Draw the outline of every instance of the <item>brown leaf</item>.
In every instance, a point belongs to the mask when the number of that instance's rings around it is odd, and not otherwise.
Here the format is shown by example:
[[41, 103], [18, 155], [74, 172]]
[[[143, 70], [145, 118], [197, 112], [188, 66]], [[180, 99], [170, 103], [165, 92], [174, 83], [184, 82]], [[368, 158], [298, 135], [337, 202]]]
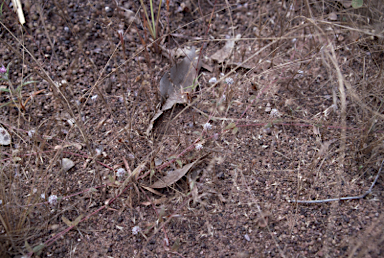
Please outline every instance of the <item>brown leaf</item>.
[[219, 50], [212, 55], [211, 58], [219, 63], [223, 63], [225, 60], [229, 58], [235, 45], [235, 40], [241, 37], [240, 33], [239, 35], [236, 36], [236, 39], [231, 39], [227, 40], [227, 41], [222, 49]]
[[145, 189], [146, 189], [146, 190], [151, 192], [159, 196], [165, 196], [163, 194], [149, 187], [142, 185], [140, 186]]
[[185, 175], [201, 158], [200, 158], [195, 161], [179, 169], [177, 169], [168, 173], [169, 174], [165, 176], [150, 186], [152, 188], [164, 188], [169, 186], [175, 183]]
[[68, 226], [70, 227], [75, 226], [77, 226], [81, 220], [84, 216], [85, 215], [81, 215], [77, 217], [74, 221], [70, 221], [70, 220], [63, 216], [62, 217], [63, 222]]
[[147, 136], [151, 132], [154, 123], [163, 113], [165, 111], [172, 108], [174, 104], [183, 104], [187, 102], [187, 97], [185, 93], [189, 93], [194, 90], [194, 86], [195, 80], [199, 71], [201, 67], [201, 62], [202, 61], [198, 62], [199, 57], [196, 53], [195, 47], [193, 46], [182, 61], [175, 65], [161, 78], [160, 83], [160, 93], [162, 100], [162, 105], [161, 109], [159, 109], [151, 120], [146, 131]]
[[[196, 54], [196, 50], [194, 46], [193, 46], [184, 59], [180, 62], [175, 65], [161, 78], [160, 83], [160, 93], [162, 98], [162, 102], [168, 101], [168, 99], [171, 99], [172, 105], [168, 104], [170, 109], [175, 103], [186, 103], [186, 99], [182, 97], [183, 92], [191, 92], [193, 83], [195, 78], [196, 78], [201, 66], [201, 62], [198, 63], [199, 56]], [[163, 112], [167, 109], [162, 108]]]

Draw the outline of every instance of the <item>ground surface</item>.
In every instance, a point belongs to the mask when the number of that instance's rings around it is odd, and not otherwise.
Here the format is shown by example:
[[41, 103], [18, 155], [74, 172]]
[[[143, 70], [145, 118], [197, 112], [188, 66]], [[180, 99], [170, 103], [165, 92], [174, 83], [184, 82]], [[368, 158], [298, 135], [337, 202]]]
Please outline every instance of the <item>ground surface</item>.
[[[371, 194], [360, 200], [301, 205], [288, 201], [301, 200], [315, 200], [359, 195], [368, 190], [376, 175], [383, 157], [381, 144], [376, 144], [383, 131], [383, 118], [374, 112], [381, 113], [382, 92], [374, 89], [383, 79], [383, 48], [380, 39], [334, 25], [339, 24], [366, 27], [378, 20], [377, 13], [368, 9], [358, 12], [340, 5], [306, 4], [300, 1], [254, 3], [242, 1], [204, 1], [171, 2], [169, 18], [164, 10], [160, 19], [161, 35], [168, 35], [159, 44], [165, 49], [174, 50], [193, 45], [203, 51], [199, 85], [194, 92], [188, 94], [188, 105], [178, 104], [155, 121], [153, 130], [147, 136], [146, 131], [160, 103], [158, 86], [161, 77], [175, 62], [152, 50], [145, 52], [139, 36], [146, 38], [139, 16], [134, 19], [139, 3], [106, 1], [51, 1], [24, 6], [27, 23], [26, 30], [21, 35], [15, 15], [4, 7], [2, 21], [29, 50], [55, 82], [67, 81], [56, 90], [37, 74], [43, 72], [26, 52], [18, 57], [21, 48], [11, 34], [2, 28], [1, 62], [5, 65], [12, 61], [10, 78], [16, 84], [29, 73], [36, 82], [22, 88], [24, 101], [32, 94], [42, 90], [28, 102], [25, 109], [9, 105], [2, 107], [1, 120], [12, 136], [12, 146], [1, 146], [4, 184], [3, 194], [13, 208], [3, 205], [2, 218], [14, 216], [27, 230], [19, 230], [12, 243], [3, 233], [2, 246], [9, 256], [28, 252], [25, 241], [33, 248], [69, 228], [70, 222], [81, 216], [92, 215], [42, 250], [40, 257], [344, 257], [383, 257], [383, 185], [381, 176]], [[188, 173], [174, 184], [152, 191], [145, 188], [168, 173], [194, 161], [203, 157]], [[344, 121], [342, 111], [342, 97], [336, 66], [341, 70], [346, 86], [350, 84], [368, 108], [364, 109], [348, 90]], [[144, 163], [139, 180], [122, 187], [115, 173], [118, 167], [133, 170]], [[223, 64], [209, 58], [225, 45], [226, 40], [239, 34], [241, 38]], [[56, 206], [42, 203], [41, 195], [63, 197]], [[70, 158], [76, 165], [65, 173], [58, 162], [63, 158]], [[0, 98], [2, 104], [10, 100], [9, 94], [3, 92]], [[171, 164], [161, 167], [179, 154], [184, 154]], [[124, 49], [119, 38], [120, 30], [124, 31]], [[223, 80], [215, 85], [208, 81], [213, 77]], [[137, 235], [131, 232], [136, 225], [142, 230]], [[194, 148], [200, 136], [201, 150]], [[248, 60], [235, 70], [231, 69], [244, 60]], [[152, 177], [143, 175], [151, 170], [155, 171]], [[369, 16], [373, 22], [365, 24], [366, 19], [364, 15]], [[208, 121], [213, 128], [202, 129]], [[18, 220], [17, 212], [27, 217]], [[32, 137], [27, 136], [31, 130], [36, 130]]]

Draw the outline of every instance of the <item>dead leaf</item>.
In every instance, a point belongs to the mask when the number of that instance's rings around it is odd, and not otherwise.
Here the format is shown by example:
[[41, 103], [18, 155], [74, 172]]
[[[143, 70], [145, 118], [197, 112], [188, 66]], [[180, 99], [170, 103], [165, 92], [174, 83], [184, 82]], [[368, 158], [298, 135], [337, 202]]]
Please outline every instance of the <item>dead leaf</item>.
[[131, 177], [135, 177], [134, 178], [136, 181], [138, 177], [143, 168], [145, 167], [147, 162], [145, 161], [143, 162], [136, 167], [132, 173]]
[[140, 186], [145, 189], [146, 189], [146, 190], [155, 194], [159, 196], [165, 196], [163, 194], [149, 187], [142, 185]]
[[202, 157], [200, 157], [200, 158], [193, 162], [187, 165], [186, 165], [180, 169], [177, 169], [168, 173], [169, 174], [165, 176], [150, 186], [150, 188], [164, 188], [169, 186], [175, 183], [185, 175]]
[[70, 221], [70, 220], [63, 216], [62, 217], [63, 222], [68, 226], [70, 227], [75, 226], [77, 226], [81, 220], [84, 216], [85, 215], [81, 215], [77, 217], [74, 221]]
[[150, 122], [146, 132], [148, 136], [153, 127], [154, 122], [162, 115], [164, 111], [170, 109], [176, 104], [182, 104], [187, 103], [187, 94], [193, 91], [197, 83], [196, 81], [197, 75], [201, 67], [201, 61], [199, 61], [199, 56], [197, 55], [195, 47], [193, 46], [182, 61], [175, 65], [161, 78], [159, 87], [163, 105], [160, 110], [158, 110]]
[[230, 57], [234, 48], [236, 39], [238, 39], [242, 36], [239, 34], [238, 34], [235, 39], [231, 39], [227, 40], [227, 41], [222, 49], [219, 50], [212, 55], [211, 54], [211, 59], [212, 59], [218, 62], [218, 63], [222, 63]]
[[252, 66], [242, 62], [227, 62], [226, 64], [229, 68], [233, 69], [237, 68], [241, 68], [248, 69], [249, 70], [253, 68], [255, 66]]
[[194, 80], [198, 76], [196, 76], [201, 67], [201, 63], [197, 64], [199, 57], [196, 52], [194, 45], [183, 60], [172, 67], [168, 73], [164, 74], [160, 81], [160, 93], [164, 103], [165, 100], [172, 99], [172, 102], [179, 103], [185, 103], [186, 101], [182, 94], [184, 92], [191, 92]]
[[163, 113], [163, 111], [162, 110], [158, 110], [156, 114], [154, 116], [149, 123], [149, 125], [146, 131], [146, 135], [149, 135], [153, 127], [154, 123]]
[[172, 60], [182, 57], [185, 57], [187, 52], [189, 52], [189, 49], [186, 45], [184, 48], [168, 49], [163, 46], [161, 46], [163, 57], [164, 55], [167, 59]]

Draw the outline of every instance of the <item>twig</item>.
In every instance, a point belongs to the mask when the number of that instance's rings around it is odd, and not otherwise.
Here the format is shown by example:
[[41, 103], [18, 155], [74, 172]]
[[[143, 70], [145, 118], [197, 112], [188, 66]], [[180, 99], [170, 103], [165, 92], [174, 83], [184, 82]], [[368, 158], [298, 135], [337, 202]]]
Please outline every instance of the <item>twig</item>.
[[367, 195], [371, 193], [373, 188], [377, 181], [382, 169], [384, 163], [384, 159], [381, 164], [380, 168], [376, 176], [369, 189], [363, 194], [358, 196], [346, 197], [336, 198], [317, 200], [310, 201], [302, 200], [289, 200], [287, 201], [291, 203], [306, 204], [310, 204], [323, 203], [327, 202], [338, 201], [353, 200], [362, 199], [366, 197]]

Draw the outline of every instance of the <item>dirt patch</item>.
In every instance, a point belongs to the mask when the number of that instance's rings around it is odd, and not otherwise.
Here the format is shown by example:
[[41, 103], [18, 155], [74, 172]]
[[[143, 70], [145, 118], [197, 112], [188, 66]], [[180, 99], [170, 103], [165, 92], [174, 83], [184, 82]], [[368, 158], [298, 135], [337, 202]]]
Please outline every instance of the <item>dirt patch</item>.
[[[8, 70], [2, 72], [0, 99], [2, 125], [12, 138], [12, 144], [1, 146], [0, 207], [2, 256], [77, 257], [357, 257], [380, 257], [384, 251], [382, 247], [383, 218], [382, 211], [383, 184], [380, 176], [370, 195], [363, 199], [298, 205], [297, 200], [317, 200], [361, 195], [369, 189], [382, 163], [383, 100], [383, 65], [382, 4], [365, 1], [363, 7], [355, 9], [346, 1], [314, 3], [295, 1], [266, 1], [258, 3], [242, 1], [205, 1], [163, 2], [157, 27], [157, 41], [151, 39], [149, 27], [139, 2], [99, 1], [87, 2], [63, 1], [23, 3], [26, 24], [22, 30], [9, 3], [5, 2], [1, 17], [1, 61]], [[166, 111], [147, 129], [153, 117], [161, 107], [160, 79], [185, 57], [184, 47], [195, 47], [202, 65], [193, 88], [177, 93], [187, 101]], [[181, 180], [166, 181], [172, 173], [183, 173]], [[69, 159], [75, 166], [63, 170], [62, 159]], [[155, 14], [159, 3], [154, 1]]]

